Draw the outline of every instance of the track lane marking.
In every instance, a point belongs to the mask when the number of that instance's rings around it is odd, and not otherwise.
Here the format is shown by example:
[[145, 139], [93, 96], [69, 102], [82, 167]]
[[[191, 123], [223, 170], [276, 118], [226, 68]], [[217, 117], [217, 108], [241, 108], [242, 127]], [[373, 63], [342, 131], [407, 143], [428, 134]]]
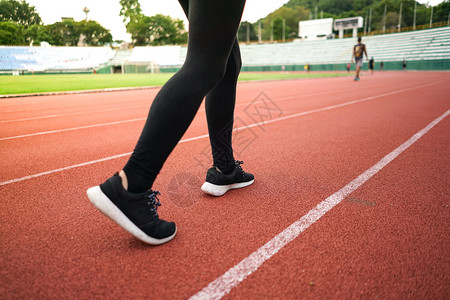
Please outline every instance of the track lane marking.
[[79, 167], [81, 167], [97, 163], [106, 161], [123, 157], [129, 155], [131, 155], [131, 152], [127, 153], [112, 156], [95, 160], [87, 162], [77, 164], [65, 167], [52, 170], [35, 174], [26, 176], [20, 178], [8, 180], [3, 182], [0, 182], [0, 186], [22, 181], [47, 175]]
[[76, 112], [70, 113], [56, 114], [41, 116], [32, 117], [19, 119], [5, 120], [0, 120], [0, 123], [5, 123], [20, 122], [25, 121], [36, 120], [52, 118], [62, 117], [78, 115], [97, 113], [109, 112], [118, 111], [122, 111], [126, 109], [131, 109], [129, 110], [140, 108], [147, 108], [150, 106], [146, 105], [142, 105], [138, 106], [134, 106], [130, 106], [114, 108], [98, 110], [86, 111]]
[[269, 259], [285, 246], [291, 242], [349, 195], [357, 189], [381, 170], [418, 140], [441, 121], [450, 114], [448, 109], [445, 113], [430, 123], [425, 127], [370, 168], [339, 190], [321, 202], [315, 207], [268, 242], [226, 272], [208, 285], [196, 294], [189, 298], [190, 300], [207, 299], [220, 299], [237, 286], [260, 267], [263, 263]]
[[[262, 122], [252, 124], [233, 129], [233, 132], [266, 124], [284, 120], [297, 117], [341, 107], [361, 102], [372, 100], [380, 97], [387, 96], [410, 90], [418, 88], [426, 87], [434, 84], [429, 84], [423, 86], [386, 93], [375, 96], [368, 97], [348, 102], [319, 109], [312, 110], [291, 115], [270, 120]], [[111, 160], [129, 155], [131, 155], [131, 152], [128, 153], [120, 154], [108, 157], [69, 166], [35, 174], [0, 182], [0, 186], [18, 182], [46, 175], [79, 167], [85, 166], [96, 163]], [[199, 136], [183, 139], [178, 142], [180, 143], [188, 142], [209, 137], [208, 133]], [[114, 123], [120, 123], [116, 122], [111, 122]]]
[[[131, 89], [115, 91], [108, 90], [108, 89], [100, 91], [96, 91], [97, 93], [120, 92], [132, 92], [140, 90], [146, 90], [159, 89], [163, 86], [153, 87], [143, 88]], [[4, 111], [5, 113], [18, 112], [29, 112], [38, 110], [34, 108], [32, 109], [28, 109], [12, 110]], [[274, 80], [269, 80], [269, 82], [290, 81], [305, 80], [301, 78], [294, 79]], [[14, 100], [20, 100], [33, 97], [37, 95], [27, 95], [29, 96], [17, 97], [11, 97], [10, 99], [14, 98]], [[315, 78], [316, 79], [348, 79], [347, 75], [341, 77], [337, 77]], [[245, 81], [241, 82], [238, 82], [238, 84], [245, 84], [260, 83], [263, 81]], [[39, 110], [52, 109], [56, 108], [54, 106], [50, 107], [46, 107], [42, 108], [42, 106], [38, 104], [34, 103], [33, 105], [39, 105]], [[48, 95], [49, 96], [60, 96], [75, 95], [64, 92], [60, 94]], [[72, 108], [77, 108], [81, 106], [79, 105], [71, 107], [56, 107], [59, 108], [63, 108], [67, 109]], [[75, 94], [88, 94], [90, 91], [80, 91], [80, 93]], [[3, 96], [7, 95], [0, 95], [0, 100]], [[353, 91], [353, 89], [349, 89], [349, 91]], [[90, 104], [90, 106], [98, 104]], [[117, 103], [123, 103], [122, 101]]]
[[[1, 186], [22, 181], [38, 177], [71, 169], [86, 166], [97, 163], [115, 159], [131, 155], [133, 152], [128, 152], [126, 153], [120, 154], [99, 159], [90, 161], [69, 166], [60, 168], [39, 173], [18, 178], [0, 182], [0, 186]], [[202, 135], [195, 137], [189, 138], [178, 141], [181, 143], [188, 142], [205, 138], [209, 138], [209, 134], [204, 134], [206, 135]]]
[[10, 137], [0, 138], [0, 141], [16, 139], [35, 136], [50, 134], [57, 133], [72, 131], [83, 129], [99, 127], [106, 126], [114, 125], [133, 122], [146, 120], [146, 118], [137, 118], [135, 119], [125, 120], [98, 124], [82, 126], [64, 129], [54, 130], [35, 133], [21, 135], [15, 136]]
[[[441, 83], [445, 82], [447, 81], [441, 81], [432, 83], [416, 87], [404, 89], [363, 98], [339, 104], [317, 109], [312, 110], [291, 115], [267, 121], [246, 126], [246, 128], [251, 127], [259, 126], [260, 125], [278, 121], [308, 114], [332, 109], [349, 105], [361, 102], [372, 100], [383, 97], [397, 94], [413, 90], [427, 87]], [[0, 138], [0, 141], [2, 141], [23, 138], [36, 136], [50, 134], [72, 131], [90, 128], [100, 127], [120, 124], [125, 123], [129, 123], [139, 121], [146, 120], [146, 116], [145, 118], [140, 118], [97, 124], [76, 127], [70, 128], [47, 131], [40, 132], [20, 135], [8, 137]], [[289, 97], [281, 98], [282, 101], [297, 97], [295, 96]], [[248, 103], [236, 105], [239, 106], [244, 105]], [[199, 111], [205, 111], [203, 109]]]
[[[96, 110], [77, 112], [71, 113], [55, 114], [42, 116], [38, 116], [26, 118], [6, 120], [0, 120], [0, 123], [5, 123], [20, 122], [24, 121], [44, 119], [62, 117], [75, 115], [79, 115], [95, 113], [107, 112], [123, 110], [127, 109], [146, 108], [150, 108], [151, 102], [150, 104], [137, 106], [130, 106], [100, 110]], [[320, 96], [332, 94], [336, 94], [336, 91], [329, 91], [327, 92], [306, 94], [293, 96], [289, 96], [277, 98], [277, 103], [282, 101], [286, 101], [296, 99], [300, 99]], [[248, 102], [245, 102], [234, 105], [237, 107], [247, 105], [252, 103], [252, 101]], [[346, 90], [341, 90], [338, 92], [346, 93], [352, 91], [354, 91], [350, 89]], [[201, 109], [197, 112], [204, 112], [206, 109]], [[60, 108], [63, 109], [63, 107]]]

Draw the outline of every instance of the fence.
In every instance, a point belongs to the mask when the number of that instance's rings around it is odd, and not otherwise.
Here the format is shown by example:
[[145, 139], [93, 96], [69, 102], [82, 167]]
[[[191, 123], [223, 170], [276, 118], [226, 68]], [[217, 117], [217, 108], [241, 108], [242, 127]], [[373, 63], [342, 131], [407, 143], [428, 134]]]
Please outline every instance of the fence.
[[[443, 70], [450, 71], [450, 59], [438, 59], [434, 60], [417, 60], [407, 61], [407, 70], [433, 70], [438, 71]], [[243, 72], [259, 72], [282, 71], [288, 72], [291, 71], [305, 71], [305, 64], [300, 64], [296, 65], [278, 65], [256, 66], [243, 66], [241, 70]], [[347, 71], [347, 63], [336, 63], [334, 64], [309, 64], [309, 71]], [[389, 71], [402, 70], [402, 61], [387, 61], [383, 63], [383, 71]], [[380, 62], [375, 62], [374, 69], [376, 70], [380, 70]], [[365, 61], [362, 68], [364, 70], [368, 70], [368, 65]], [[356, 67], [352, 63], [350, 70], [353, 71]]]
[[[375, 30], [370, 32], [370, 33], [366, 32], [365, 35], [364, 34], [364, 32], [358, 32], [358, 36], [369, 36], [378, 35], [388, 34], [401, 32], [405, 32], [419, 30], [449, 26], [449, 22], [442, 22], [438, 23], [434, 23], [430, 24], [420, 25], [415, 26], [415, 29], [413, 26], [407, 27], [401, 27], [400, 32], [396, 26], [390, 28], [390, 29], [386, 28], [383, 32], [383, 30]], [[343, 34], [345, 38], [352, 37], [352, 33]]]

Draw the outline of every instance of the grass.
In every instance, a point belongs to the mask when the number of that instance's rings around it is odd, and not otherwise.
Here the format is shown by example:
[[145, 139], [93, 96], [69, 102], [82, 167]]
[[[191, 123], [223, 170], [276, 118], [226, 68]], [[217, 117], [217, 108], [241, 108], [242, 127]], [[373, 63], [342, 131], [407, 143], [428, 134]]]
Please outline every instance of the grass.
[[[0, 95], [22, 94], [51, 92], [70, 91], [99, 89], [129, 87], [156, 86], [162, 86], [174, 73], [160, 73], [158, 74], [79, 74], [47, 75], [6, 76], [0, 76]], [[309, 78], [328, 77], [347, 76], [347, 73], [303, 73], [295, 72], [291, 73], [285, 72], [242, 72], [239, 78], [240, 81], [265, 80], [276, 80], [294, 78]]]

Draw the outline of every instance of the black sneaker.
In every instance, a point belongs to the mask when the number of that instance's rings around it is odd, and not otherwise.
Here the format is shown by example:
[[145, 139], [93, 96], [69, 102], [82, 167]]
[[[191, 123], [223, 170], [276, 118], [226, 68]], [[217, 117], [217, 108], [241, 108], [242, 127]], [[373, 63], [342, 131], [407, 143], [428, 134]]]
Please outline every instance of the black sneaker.
[[207, 171], [206, 181], [201, 188], [204, 192], [214, 196], [221, 196], [225, 194], [228, 190], [242, 188], [251, 185], [254, 181], [254, 177], [252, 174], [244, 172], [240, 165], [244, 163], [241, 161], [236, 161], [236, 167], [230, 174], [226, 175], [221, 172], [218, 168], [214, 166]]
[[159, 245], [167, 242], [174, 238], [176, 231], [176, 227], [173, 222], [169, 222], [159, 219], [157, 212], [157, 207], [161, 205], [157, 197], [160, 193], [156, 191], [149, 191], [145, 193], [137, 194], [130, 193], [123, 188], [121, 177], [117, 173], [99, 186], [93, 187], [87, 190], [88, 197], [93, 204], [98, 209], [104, 214], [138, 239], [146, 243], [154, 245]]

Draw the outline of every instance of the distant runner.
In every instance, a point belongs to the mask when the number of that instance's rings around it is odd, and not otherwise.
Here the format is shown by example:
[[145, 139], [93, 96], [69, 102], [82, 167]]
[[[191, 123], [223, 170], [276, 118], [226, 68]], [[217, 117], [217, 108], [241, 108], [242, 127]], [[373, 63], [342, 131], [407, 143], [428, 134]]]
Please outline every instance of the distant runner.
[[372, 75], [373, 75], [374, 71], [374, 59], [372, 56], [371, 59], [369, 61], [369, 69]]
[[353, 49], [352, 62], [354, 57], [355, 61], [356, 69], [356, 75], [354, 79], [355, 81], [359, 81], [360, 80], [359, 76], [361, 68], [363, 64], [363, 59], [364, 53], [366, 57], [368, 60], [368, 57], [365, 44], [361, 44], [361, 37], [358, 37], [358, 44], [355, 45]]

